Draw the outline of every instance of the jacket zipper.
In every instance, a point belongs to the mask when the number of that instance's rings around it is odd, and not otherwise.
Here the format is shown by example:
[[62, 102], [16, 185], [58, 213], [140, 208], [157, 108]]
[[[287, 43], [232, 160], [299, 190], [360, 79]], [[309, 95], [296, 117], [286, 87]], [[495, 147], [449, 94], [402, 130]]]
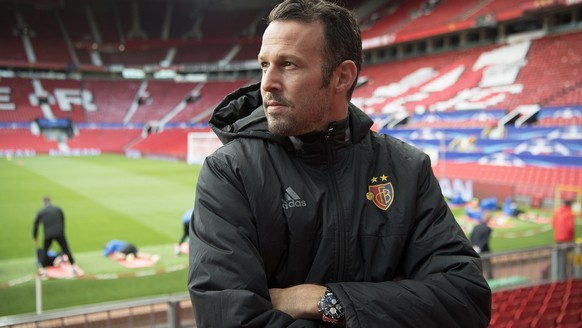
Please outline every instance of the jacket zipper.
[[336, 246], [338, 250], [338, 255], [336, 271], [336, 282], [343, 281], [344, 277], [345, 257], [345, 225], [341, 203], [342, 204], [337, 180], [335, 174], [335, 165], [333, 148], [331, 134], [334, 128], [330, 125], [326, 137], [326, 146], [327, 158], [329, 169], [330, 180], [332, 184], [332, 192], [336, 210], [337, 212], [337, 223], [338, 227], [337, 232], [337, 241]]

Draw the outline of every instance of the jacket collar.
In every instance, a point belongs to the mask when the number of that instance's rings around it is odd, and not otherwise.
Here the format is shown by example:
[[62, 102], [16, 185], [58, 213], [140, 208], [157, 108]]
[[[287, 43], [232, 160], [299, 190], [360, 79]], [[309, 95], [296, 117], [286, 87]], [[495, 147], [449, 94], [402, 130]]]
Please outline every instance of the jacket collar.
[[353, 104], [349, 104], [347, 119], [330, 123], [328, 131], [324, 132], [314, 132], [292, 138], [273, 135], [268, 130], [267, 121], [265, 116], [260, 93], [260, 84], [256, 83], [239, 89], [228, 95], [215, 109], [210, 120], [209, 125], [224, 144], [238, 138], [257, 138], [268, 139], [280, 143], [289, 151], [293, 151], [304, 157], [320, 157], [314, 154], [322, 154], [327, 141], [331, 146], [331, 150], [338, 150], [360, 141], [368, 134], [373, 122], [369, 117]]
[[305, 159], [318, 161], [325, 160], [327, 149], [335, 151], [343, 149], [351, 145], [352, 141], [349, 117], [341, 121], [331, 122], [328, 127], [327, 131], [323, 131], [313, 132], [303, 135], [289, 138], [293, 145], [296, 153]]

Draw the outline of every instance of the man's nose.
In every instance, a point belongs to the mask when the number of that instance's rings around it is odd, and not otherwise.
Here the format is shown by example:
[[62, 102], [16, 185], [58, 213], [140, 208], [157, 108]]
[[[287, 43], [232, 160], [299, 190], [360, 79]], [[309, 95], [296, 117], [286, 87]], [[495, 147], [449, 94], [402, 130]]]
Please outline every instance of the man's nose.
[[264, 91], [269, 92], [275, 92], [280, 90], [281, 88], [280, 76], [276, 69], [272, 67], [269, 67], [265, 69], [264, 68], [261, 83], [261, 87]]

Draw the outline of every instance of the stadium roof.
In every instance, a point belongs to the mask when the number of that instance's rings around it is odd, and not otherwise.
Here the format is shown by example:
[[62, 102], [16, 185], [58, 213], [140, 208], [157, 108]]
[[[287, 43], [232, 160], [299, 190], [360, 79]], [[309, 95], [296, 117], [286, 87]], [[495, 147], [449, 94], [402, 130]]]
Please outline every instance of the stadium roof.
[[118, 2], [124, 1], [129, 2], [145, 3], [160, 2], [188, 3], [203, 8], [218, 10], [235, 10], [246, 9], [269, 8], [280, 2], [280, 0], [0, 0], [0, 3], [31, 4], [41, 7], [49, 8], [54, 7], [59, 7], [61, 8], [70, 5], [76, 5], [89, 3]]

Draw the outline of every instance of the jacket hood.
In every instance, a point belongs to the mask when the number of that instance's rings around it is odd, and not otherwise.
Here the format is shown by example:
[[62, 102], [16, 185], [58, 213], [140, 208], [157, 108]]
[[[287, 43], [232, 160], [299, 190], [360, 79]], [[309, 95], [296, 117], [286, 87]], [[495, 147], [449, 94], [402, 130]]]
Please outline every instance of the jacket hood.
[[[209, 125], [224, 145], [225, 144], [240, 137], [253, 138], [260, 138], [273, 140], [287, 147], [293, 147], [289, 137], [279, 136], [269, 133], [267, 121], [264, 111], [260, 89], [260, 83], [256, 83], [238, 89], [224, 98], [214, 110], [210, 120]], [[357, 142], [363, 138], [368, 132], [373, 122], [368, 116], [350, 102], [349, 109], [349, 127], [353, 142]], [[313, 133], [310, 133], [309, 139], [313, 139]], [[322, 137], [325, 132], [321, 132]]]
[[224, 145], [225, 144], [239, 137], [271, 138], [272, 136], [268, 130], [267, 121], [264, 113], [260, 91], [260, 84], [256, 83], [238, 89], [225, 97], [217, 106], [214, 110], [210, 119], [209, 125]]

